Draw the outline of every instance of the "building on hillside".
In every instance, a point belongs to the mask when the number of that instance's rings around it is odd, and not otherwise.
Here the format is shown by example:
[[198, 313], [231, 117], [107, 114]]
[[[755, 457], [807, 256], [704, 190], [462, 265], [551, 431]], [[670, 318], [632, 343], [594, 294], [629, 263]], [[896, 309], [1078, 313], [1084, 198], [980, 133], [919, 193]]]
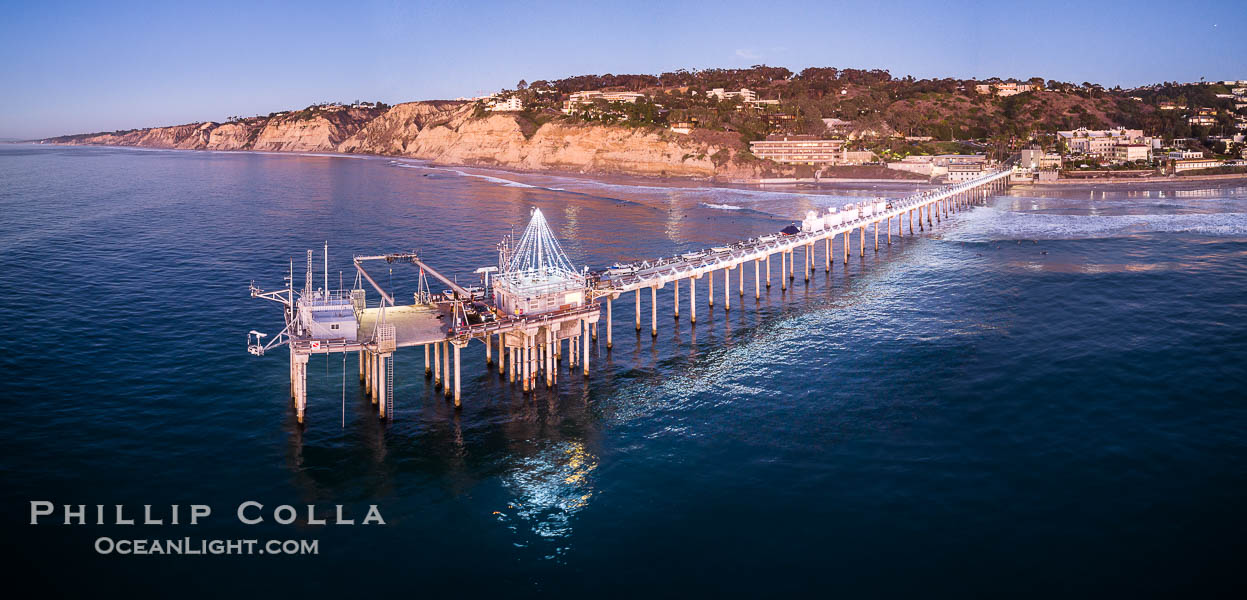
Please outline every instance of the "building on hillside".
[[1057, 139], [1064, 143], [1068, 153], [1105, 157], [1111, 157], [1117, 144], [1141, 144], [1151, 146], [1152, 138], [1143, 135], [1142, 129], [1127, 129], [1119, 127], [1114, 129], [1100, 130], [1090, 130], [1083, 128], [1067, 131], [1057, 131]]
[[951, 155], [937, 155], [931, 157], [933, 165], [947, 167], [954, 163], [969, 164], [985, 164], [987, 160], [986, 155], [979, 154], [967, 155]]
[[837, 118], [824, 118], [821, 120], [825, 123], [827, 134], [845, 136], [852, 132], [853, 128], [853, 123], [848, 121]]
[[487, 107], [485, 110], [497, 112], [515, 112], [524, 110], [524, 106], [522, 100], [514, 95], [505, 99], [496, 100]]
[[593, 103], [598, 100], [609, 102], [620, 102], [635, 103], [639, 100], [645, 98], [645, 94], [632, 92], [613, 92], [591, 91], [581, 91], [570, 94], [569, 98], [564, 104], [563, 112], [569, 114], [575, 111], [579, 106]]
[[934, 166], [929, 156], [910, 156], [904, 158], [900, 161], [886, 163], [887, 168], [920, 174], [930, 177], [934, 176]]
[[849, 165], [859, 165], [874, 162], [876, 158], [875, 154], [871, 151], [856, 151], [842, 150], [838, 164]]
[[947, 165], [947, 180], [950, 182], [961, 182], [976, 179], [984, 175], [985, 171], [985, 164], [976, 162], [968, 162], [966, 163], [952, 163]]
[[1029, 92], [1034, 90], [1035, 86], [1029, 84], [1009, 83], [991, 83], [987, 84], [977, 84], [975, 87], [976, 92], [980, 94], [990, 94], [994, 91], [996, 96], [1003, 97], [1013, 96], [1017, 94]]
[[1186, 105], [1182, 105], [1175, 102], [1169, 101], [1161, 102], [1158, 106], [1159, 110], [1184, 110], [1187, 108]]
[[690, 121], [684, 121], [682, 122], [674, 122], [670, 124], [670, 130], [675, 133], [687, 135], [696, 127], [695, 123]]
[[1040, 170], [1059, 169], [1062, 163], [1060, 155], [1053, 153], [1046, 153], [1040, 149], [1035, 148], [1021, 150], [1020, 155], [1019, 168], [1035, 171]]
[[793, 121], [796, 119], [795, 115], [788, 113], [765, 113], [760, 115], [764, 122], [771, 127], [775, 127], [785, 122]]
[[750, 150], [757, 157], [782, 163], [823, 164], [833, 164], [841, 160], [841, 152], [846, 142], [841, 139], [822, 139], [815, 136], [803, 135], [770, 135], [766, 140], [750, 142]]
[[1224, 165], [1223, 161], [1217, 159], [1205, 158], [1194, 159], [1178, 160], [1173, 161], [1173, 172], [1177, 173], [1179, 172], [1219, 167]]
[[1204, 157], [1204, 153], [1201, 151], [1188, 151], [1173, 151], [1168, 153], [1168, 158], [1174, 160], [1182, 160], [1199, 159]]
[[1113, 160], [1118, 163], [1133, 162], [1141, 160], [1151, 161], [1151, 147], [1143, 144], [1117, 144], [1113, 150]]
[[740, 98], [744, 102], [753, 102], [757, 100], [757, 93], [744, 87], [738, 91], [727, 91], [723, 88], [715, 88], [706, 93], [708, 97], [714, 97], [720, 100], [724, 100], [736, 98]]
[[1217, 121], [1214, 116], [1204, 115], [1192, 115], [1188, 120], [1188, 124], [1195, 126], [1210, 127], [1216, 125]]

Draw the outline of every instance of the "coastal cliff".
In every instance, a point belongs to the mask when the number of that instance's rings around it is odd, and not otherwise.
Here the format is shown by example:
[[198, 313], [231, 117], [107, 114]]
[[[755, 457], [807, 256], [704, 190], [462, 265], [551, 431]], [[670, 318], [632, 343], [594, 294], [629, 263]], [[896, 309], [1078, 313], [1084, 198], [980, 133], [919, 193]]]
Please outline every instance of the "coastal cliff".
[[518, 114], [496, 113], [482, 116], [474, 112], [473, 104], [450, 101], [407, 102], [388, 109], [354, 108], [312, 108], [302, 111], [236, 120], [226, 123], [209, 122], [117, 132], [68, 136], [44, 140], [50, 143], [81, 145], [108, 145], [187, 149], [358, 153], [418, 158], [441, 164], [498, 167], [525, 170], [623, 174], [655, 176], [736, 178], [783, 174], [756, 161], [746, 162], [740, 154], [744, 147], [737, 136], [708, 131], [696, 131], [691, 135], [674, 134], [664, 129], [582, 124], [554, 121], [537, 124]]

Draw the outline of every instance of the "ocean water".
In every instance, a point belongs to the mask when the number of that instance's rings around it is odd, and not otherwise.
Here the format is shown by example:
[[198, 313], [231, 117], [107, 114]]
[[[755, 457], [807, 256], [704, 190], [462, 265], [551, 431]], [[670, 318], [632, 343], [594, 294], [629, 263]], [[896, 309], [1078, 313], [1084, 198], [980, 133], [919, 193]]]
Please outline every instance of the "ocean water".
[[[496, 243], [540, 206], [576, 265], [670, 255], [777, 230], [811, 210], [859, 197], [906, 195], [914, 186], [730, 188], [699, 183], [504, 173], [377, 158], [0, 145], [0, 313], [8, 326], [0, 442], [8, 567], [52, 596], [401, 593], [405, 595], [702, 596], [1228, 595], [1241, 588], [1247, 490], [1247, 188], [1240, 182], [1012, 190], [927, 231], [822, 270], [783, 293], [778, 282], [755, 303], [751, 275], [725, 315], [720, 279], [713, 311], [701, 283], [697, 326], [671, 318], [671, 288], [659, 291], [659, 336], [633, 331], [631, 294], [615, 302], [614, 349], [592, 346], [590, 379], [563, 371], [557, 389], [527, 396], [486, 369], [482, 345], [465, 350], [462, 411], [429, 388], [418, 349], [395, 355], [396, 419], [383, 424], [362, 395], [354, 356], [311, 359], [307, 423], [296, 425], [288, 397], [285, 353], [250, 357], [243, 338], [252, 327], [274, 335], [282, 326], [277, 305], [248, 298], [247, 283], [278, 289], [291, 260], [301, 273], [305, 250], [329, 242], [331, 283], [351, 285], [350, 255], [415, 249], [440, 269], [470, 283], [473, 269], [496, 263]], [[315, 556], [102, 556], [92, 548], [99, 538], [315, 539]], [[214, 514], [200, 525], [59, 525], [59, 515], [29, 526], [32, 501], [129, 507], [209, 504]], [[386, 525], [276, 525], [270, 511], [280, 504], [344, 509], [358, 520], [375, 503]], [[372, 271], [402, 298], [414, 290], [414, 270], [398, 265]], [[265, 524], [242, 526], [233, 513], [247, 499], [265, 504]]]

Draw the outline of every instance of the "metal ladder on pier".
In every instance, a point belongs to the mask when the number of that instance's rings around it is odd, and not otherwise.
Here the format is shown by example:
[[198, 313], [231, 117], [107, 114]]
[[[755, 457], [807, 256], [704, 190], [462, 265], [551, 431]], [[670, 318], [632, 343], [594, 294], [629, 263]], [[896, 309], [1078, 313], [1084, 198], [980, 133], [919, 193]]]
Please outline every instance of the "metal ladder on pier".
[[393, 374], [393, 354], [390, 359], [385, 361], [385, 400], [386, 404], [385, 408], [387, 420], [394, 421], [394, 397]]

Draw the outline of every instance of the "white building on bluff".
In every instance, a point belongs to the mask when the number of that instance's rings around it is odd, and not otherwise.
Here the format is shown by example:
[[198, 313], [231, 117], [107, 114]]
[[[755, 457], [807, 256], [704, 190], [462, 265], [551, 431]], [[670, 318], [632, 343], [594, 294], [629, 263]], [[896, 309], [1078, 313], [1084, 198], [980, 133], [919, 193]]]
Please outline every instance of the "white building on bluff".
[[645, 98], [645, 94], [633, 92], [613, 92], [591, 91], [581, 91], [570, 94], [568, 99], [564, 104], [563, 112], [567, 114], [573, 113], [579, 106], [591, 104], [595, 101], [600, 100], [606, 102], [620, 102], [635, 103], [639, 100]]
[[714, 97], [720, 100], [739, 98], [746, 103], [757, 101], [757, 93], [744, 87], [738, 91], [727, 91], [723, 88], [715, 88], [706, 93], [708, 97]]
[[523, 102], [517, 97], [512, 96], [502, 100], [497, 100], [488, 106], [486, 110], [497, 112], [515, 112], [524, 110]]

